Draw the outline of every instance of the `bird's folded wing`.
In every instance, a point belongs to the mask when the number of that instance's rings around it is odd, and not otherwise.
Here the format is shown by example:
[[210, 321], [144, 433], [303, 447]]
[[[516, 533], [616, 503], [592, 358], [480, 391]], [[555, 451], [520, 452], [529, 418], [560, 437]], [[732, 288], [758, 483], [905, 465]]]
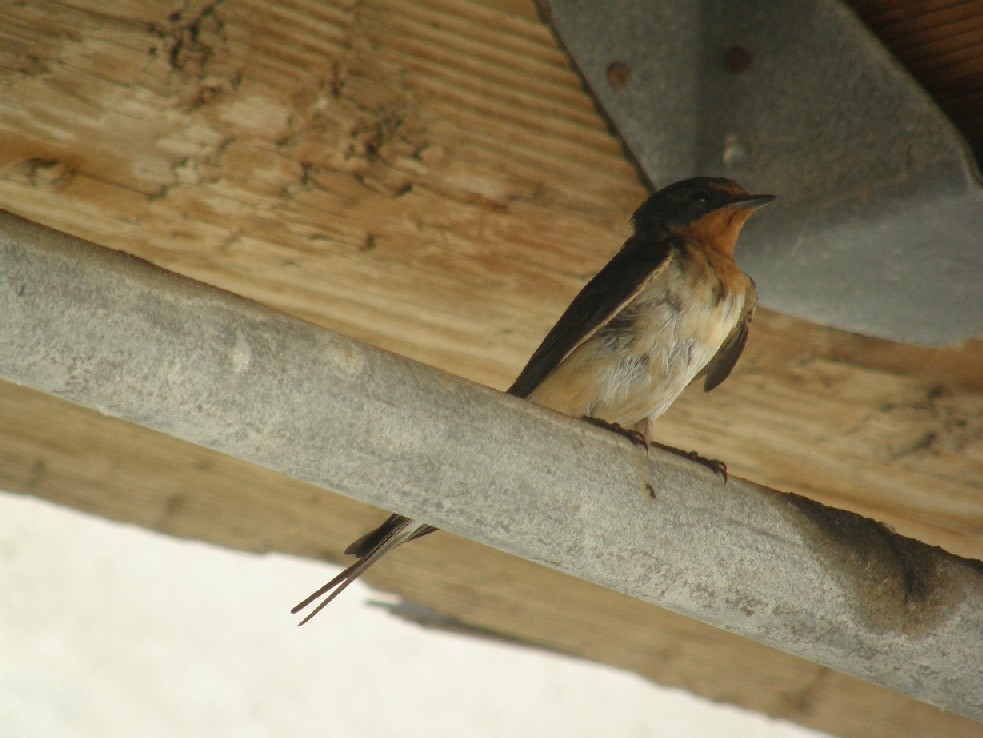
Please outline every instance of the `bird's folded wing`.
[[608, 323], [659, 273], [667, 267], [675, 252], [676, 239], [669, 237], [657, 241], [643, 240], [633, 236], [601, 271], [585, 285], [538, 347], [523, 370], [507, 392], [518, 397], [527, 397], [569, 354]]
[[721, 384], [730, 374], [741, 355], [746, 343], [750, 325], [757, 303], [757, 290], [752, 280], [745, 295], [743, 315], [712, 359], [708, 362], [705, 372], [705, 381], [704, 386], [705, 392], [709, 392]]

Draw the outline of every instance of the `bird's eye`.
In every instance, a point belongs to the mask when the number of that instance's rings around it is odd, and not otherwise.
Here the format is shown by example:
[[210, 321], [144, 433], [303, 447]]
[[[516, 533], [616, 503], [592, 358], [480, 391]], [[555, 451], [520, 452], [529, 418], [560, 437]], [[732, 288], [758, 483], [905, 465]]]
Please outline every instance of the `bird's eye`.
[[704, 191], [699, 191], [692, 194], [692, 199], [694, 203], [704, 204], [708, 203], [709, 199], [709, 195]]

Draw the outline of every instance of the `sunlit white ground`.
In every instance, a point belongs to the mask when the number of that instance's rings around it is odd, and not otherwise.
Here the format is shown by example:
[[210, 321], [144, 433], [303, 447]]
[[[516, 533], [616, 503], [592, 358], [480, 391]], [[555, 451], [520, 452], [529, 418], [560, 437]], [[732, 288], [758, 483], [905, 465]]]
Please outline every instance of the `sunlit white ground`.
[[432, 632], [401, 621], [364, 603], [384, 597], [357, 582], [312, 624], [298, 630], [288, 608], [335, 570], [324, 565], [277, 556], [252, 556], [173, 539], [75, 513], [33, 499], [0, 493], [0, 738], [107, 738], [292, 736], [446, 738], [585, 736], [799, 738], [821, 734], [653, 685], [630, 674], [568, 658], [468, 637]]

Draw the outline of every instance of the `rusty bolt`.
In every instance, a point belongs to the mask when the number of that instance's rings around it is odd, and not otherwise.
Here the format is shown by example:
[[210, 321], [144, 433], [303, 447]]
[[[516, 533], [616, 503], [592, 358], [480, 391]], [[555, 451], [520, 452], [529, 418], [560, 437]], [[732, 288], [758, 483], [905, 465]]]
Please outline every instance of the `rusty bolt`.
[[753, 57], [752, 52], [745, 47], [738, 45], [733, 45], [726, 53], [724, 63], [726, 68], [729, 72], [737, 74], [745, 71], [750, 67]]
[[616, 60], [608, 64], [606, 71], [607, 79], [612, 88], [616, 90], [620, 90], [627, 86], [630, 81], [631, 76], [631, 72], [629, 68], [625, 63]]

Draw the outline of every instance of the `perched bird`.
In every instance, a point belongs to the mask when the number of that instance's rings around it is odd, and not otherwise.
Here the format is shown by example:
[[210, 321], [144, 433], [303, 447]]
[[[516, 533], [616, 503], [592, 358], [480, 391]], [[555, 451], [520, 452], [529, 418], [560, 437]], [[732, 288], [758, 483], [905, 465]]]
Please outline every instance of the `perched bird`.
[[[633, 215], [634, 232], [610, 262], [583, 288], [544, 339], [507, 392], [575, 417], [588, 419], [624, 433], [647, 446], [652, 440], [653, 425], [694, 378], [705, 374], [704, 388], [708, 393], [727, 378], [743, 350], [757, 299], [755, 283], [740, 270], [733, 257], [739, 232], [755, 209], [775, 199], [772, 195], [751, 195], [730, 179], [700, 177], [677, 182], [652, 194]], [[434, 526], [393, 513], [381, 526], [354, 541], [345, 551], [359, 559], [291, 610], [295, 614], [324, 597], [300, 624], [306, 623], [378, 559], [401, 544], [435, 531]], [[684, 454], [724, 471], [723, 465], [693, 454]]]

